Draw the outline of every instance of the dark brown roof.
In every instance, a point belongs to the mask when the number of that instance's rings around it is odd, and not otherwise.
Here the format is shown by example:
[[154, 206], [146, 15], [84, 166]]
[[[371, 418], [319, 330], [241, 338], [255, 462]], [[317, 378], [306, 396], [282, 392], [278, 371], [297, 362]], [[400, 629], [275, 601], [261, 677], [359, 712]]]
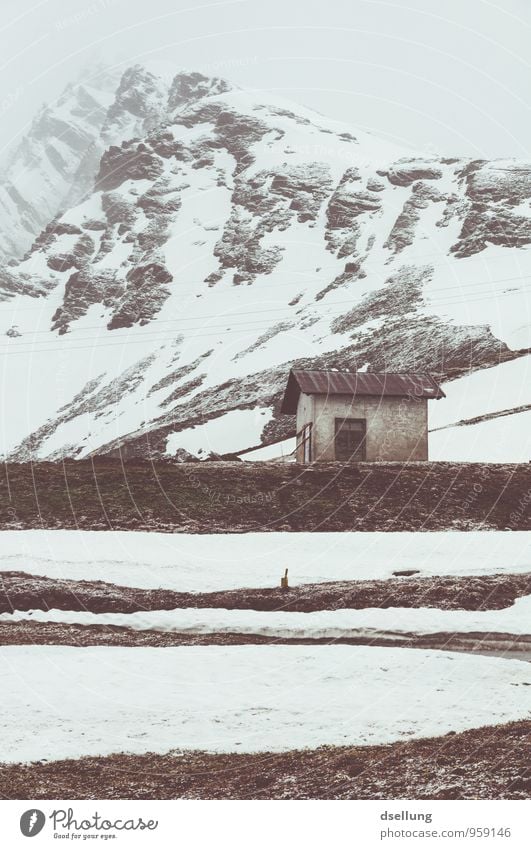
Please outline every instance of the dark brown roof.
[[292, 370], [289, 375], [285, 393], [281, 408], [281, 413], [296, 414], [299, 393], [324, 395], [381, 396], [428, 398], [441, 398], [445, 396], [439, 385], [428, 373], [391, 373], [322, 371], [316, 370]]

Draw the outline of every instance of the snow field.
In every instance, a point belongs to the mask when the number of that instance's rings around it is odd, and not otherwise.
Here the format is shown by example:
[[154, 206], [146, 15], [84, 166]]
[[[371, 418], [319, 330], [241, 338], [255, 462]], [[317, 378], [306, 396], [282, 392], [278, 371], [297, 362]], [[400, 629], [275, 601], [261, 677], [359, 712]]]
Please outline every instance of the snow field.
[[477, 371], [453, 381], [443, 383], [443, 389], [447, 397], [429, 405], [430, 419], [430, 428], [437, 428], [453, 424], [461, 420], [513, 408], [531, 403], [531, 354], [488, 368]]
[[0, 723], [3, 761], [14, 762], [109, 754], [113, 752], [165, 752], [182, 749], [199, 749], [217, 752], [276, 751], [324, 745], [368, 745], [442, 734], [525, 718], [531, 708], [530, 666], [520, 661], [404, 649], [333, 646], [265, 646], [150, 648], [75, 648], [55, 646], [3, 646], [0, 673], [3, 707]]
[[[127, 752], [138, 753], [196, 749], [219, 752], [278, 751], [324, 745], [368, 745], [429, 736], [525, 718], [531, 707], [530, 666], [522, 661], [428, 650], [351, 646], [284, 646], [80, 647], [40, 646], [2, 646], [0, 666], [2, 761], [19, 762]], [[464, 533], [387, 533], [187, 535], [134, 532], [43, 531], [5, 531], [0, 534], [0, 571], [18, 570], [58, 578], [102, 580], [128, 586], [157, 587], [196, 592], [244, 587], [276, 586], [287, 564], [292, 585], [339, 580], [391, 579], [399, 568], [417, 568], [421, 575], [474, 575], [531, 571], [530, 534], [502, 532]], [[527, 596], [504, 611], [473, 612], [424, 609], [346, 610], [299, 613], [189, 609], [121, 614], [98, 614], [54, 610], [0, 615], [0, 622], [28, 621], [112, 625], [172, 632], [262, 634], [273, 637], [320, 637], [334, 639], [342, 636], [473, 631], [524, 634], [528, 631], [531, 598]]]
[[461, 420], [512, 409], [531, 404], [531, 356], [523, 356], [517, 359], [475, 372], [442, 385], [447, 397], [429, 406], [429, 426], [432, 431], [429, 436], [430, 459], [463, 462], [519, 463], [531, 461], [531, 410], [498, 417], [470, 425], [452, 426]]
[[234, 410], [224, 416], [213, 419], [186, 431], [182, 433], [170, 434], [167, 441], [167, 453], [171, 455], [179, 449], [183, 449], [195, 455], [207, 455], [209, 451], [226, 453], [238, 450], [246, 441], [254, 439], [255, 444], [259, 443], [262, 430], [272, 417], [272, 408], [257, 408], [250, 410]]
[[393, 579], [393, 572], [405, 569], [418, 569], [420, 576], [531, 573], [531, 535], [527, 532], [359, 532], [315, 533], [182, 534], [122, 531], [14, 530], [0, 532], [0, 571], [18, 571], [55, 578], [78, 580], [99, 580], [131, 587], [172, 589], [178, 591], [203, 592], [250, 587], [277, 587], [287, 566], [291, 585], [348, 580], [372, 580]]
[[445, 428], [429, 435], [430, 460], [449, 460], [460, 462], [524, 463], [531, 462], [531, 410], [499, 417], [471, 425]]

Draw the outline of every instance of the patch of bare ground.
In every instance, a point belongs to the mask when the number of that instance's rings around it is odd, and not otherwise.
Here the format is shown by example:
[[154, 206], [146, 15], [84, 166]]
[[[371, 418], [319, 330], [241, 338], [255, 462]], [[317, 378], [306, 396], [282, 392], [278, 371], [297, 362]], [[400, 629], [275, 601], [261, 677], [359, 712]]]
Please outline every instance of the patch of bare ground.
[[105, 625], [86, 625], [27, 621], [0, 624], [0, 645], [64, 645], [80, 647], [95, 646], [117, 646], [128, 647], [147, 646], [163, 648], [173, 646], [208, 645], [339, 645], [352, 645], [385, 646], [455, 651], [531, 661], [531, 636], [490, 633], [454, 633], [444, 632], [429, 634], [419, 634], [365, 629], [357, 634], [354, 629], [350, 637], [328, 638], [274, 637], [251, 633], [247, 634], [212, 632], [200, 634], [133, 629], [121, 626]]
[[31, 764], [0, 765], [0, 794], [7, 799], [337, 799], [524, 799], [531, 796], [531, 722], [520, 721], [501, 726], [486, 727], [440, 737], [367, 747], [323, 747], [316, 750], [291, 751], [277, 754], [213, 754], [186, 751], [163, 755], [117, 755]]
[[344, 530], [385, 531], [498, 529], [531, 530], [531, 464], [429, 463], [337, 463], [300, 466], [293, 464], [226, 462], [181, 463], [132, 460], [127, 462], [96, 457], [91, 460], [35, 463], [4, 463], [0, 469], [0, 528], [72, 528], [102, 530], [114, 529], [206, 533], [254, 531], [340, 531]]
[[168, 610], [176, 608], [214, 608], [269, 611], [309, 612], [323, 610], [404, 607], [408, 608], [425, 607], [449, 610], [490, 610], [510, 607], [517, 598], [531, 594], [531, 574], [504, 574], [481, 576], [453, 576], [419, 577], [412, 572], [407, 576], [383, 580], [346, 581], [299, 585], [286, 590], [278, 588], [245, 588], [204, 593], [176, 592], [171, 590], [130, 588], [100, 581], [61, 580], [15, 572], [0, 572], [0, 612], [55, 609], [101, 613], [116, 612], [127, 613], [151, 610]]

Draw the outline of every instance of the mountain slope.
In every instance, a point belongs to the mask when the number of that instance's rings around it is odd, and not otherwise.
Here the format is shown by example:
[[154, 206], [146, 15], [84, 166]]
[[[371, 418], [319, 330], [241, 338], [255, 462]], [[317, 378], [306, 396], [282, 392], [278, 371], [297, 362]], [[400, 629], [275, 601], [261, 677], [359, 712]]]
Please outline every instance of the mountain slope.
[[82, 197], [75, 187], [78, 169], [84, 188], [90, 188], [91, 175], [88, 161], [98, 163], [103, 147], [98, 142], [107, 111], [113, 100], [116, 78], [111, 74], [100, 74], [85, 84], [68, 85], [57, 103], [43, 107], [35, 118], [28, 132], [2, 165], [0, 177], [0, 254], [8, 259], [22, 255], [30, 246], [35, 236], [66, 203], [67, 199], [77, 202]]
[[[2, 450], [13, 459], [79, 457], [127, 448], [128, 454], [235, 451], [290, 433], [294, 421], [278, 415], [278, 401], [291, 363], [376, 370], [428, 369], [447, 379], [523, 355], [531, 345], [531, 311], [527, 282], [531, 264], [531, 164], [417, 156], [276, 98], [234, 90], [227, 83], [191, 74], [179, 75], [164, 88], [137, 67], [124, 75], [102, 126], [101, 136], [125, 138], [102, 152], [93, 192], [45, 227], [25, 259], [0, 273], [4, 397], [11, 413], [2, 425]], [[135, 116], [127, 91], [143, 104]]]
[[7, 259], [20, 257], [31, 245], [32, 241], [57, 213], [77, 203], [92, 190], [100, 159], [107, 146], [135, 136], [141, 136], [164, 119], [169, 111], [187, 97], [192, 100], [208, 92], [225, 90], [229, 85], [218, 78], [210, 79], [198, 74], [183, 73], [170, 78], [135, 64], [121, 75], [115, 70], [99, 69], [86, 72], [81, 82], [67, 85], [58, 101], [43, 107], [35, 118], [27, 134], [10, 154], [0, 170], [0, 255]]

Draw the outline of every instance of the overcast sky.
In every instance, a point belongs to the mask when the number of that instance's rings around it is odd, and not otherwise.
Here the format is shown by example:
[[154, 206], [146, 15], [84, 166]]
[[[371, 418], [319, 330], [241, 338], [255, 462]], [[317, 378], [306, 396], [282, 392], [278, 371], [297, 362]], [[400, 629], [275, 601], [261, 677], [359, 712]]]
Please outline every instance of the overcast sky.
[[4, 149], [18, 139], [40, 104], [54, 100], [65, 86], [95, 61], [124, 65], [150, 60], [171, 61], [177, 70], [183, 68], [221, 75], [248, 89], [276, 91], [293, 100], [424, 152], [481, 156], [529, 156], [531, 152], [529, 101], [531, 82], [529, 53], [531, 16], [531, 0], [277, 0], [87, 0], [2, 0], [0, 28], [0, 148]]

